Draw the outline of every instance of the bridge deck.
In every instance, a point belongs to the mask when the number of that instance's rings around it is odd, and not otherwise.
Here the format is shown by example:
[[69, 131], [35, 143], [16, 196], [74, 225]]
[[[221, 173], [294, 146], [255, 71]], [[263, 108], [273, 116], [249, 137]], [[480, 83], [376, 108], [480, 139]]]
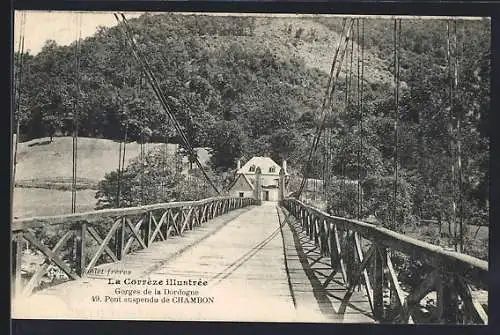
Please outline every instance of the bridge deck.
[[[329, 273], [326, 264], [315, 255], [315, 249], [277, 207], [276, 203], [264, 202], [262, 206], [241, 209], [230, 212], [186, 233], [181, 237], [173, 237], [164, 242], [154, 243], [151, 247], [126, 256], [122, 261], [98, 267], [104, 272], [124, 270], [131, 271], [128, 275], [99, 276], [93, 275], [84, 280], [72, 281], [43, 290], [13, 307], [13, 316], [21, 318], [25, 315], [37, 315], [42, 318], [167, 320], [259, 321], [292, 322], [373, 322], [366, 297], [360, 293], [356, 293], [343, 315], [336, 313], [345, 288], [334, 280], [324, 289], [321, 284]], [[143, 296], [145, 286], [123, 285], [124, 278], [163, 280], [167, 279], [207, 281], [208, 286], [157, 286], [161, 294], [155, 295], [153, 286], [148, 286], [153, 292]], [[127, 295], [121, 295], [120, 302], [106, 302], [106, 296], [117, 299], [119, 295], [114, 291], [118, 287], [122, 289], [140, 289], [140, 293], [131, 297], [154, 297], [159, 300], [155, 303], [149, 300], [139, 303], [123, 301]], [[195, 296], [205, 303], [177, 302], [184, 295], [165, 293], [164, 289], [199, 291]], [[122, 280], [122, 284], [108, 284], [109, 277]], [[92, 296], [99, 296], [100, 302], [92, 301]], [[169, 302], [162, 301], [162, 298], [170, 298]]]

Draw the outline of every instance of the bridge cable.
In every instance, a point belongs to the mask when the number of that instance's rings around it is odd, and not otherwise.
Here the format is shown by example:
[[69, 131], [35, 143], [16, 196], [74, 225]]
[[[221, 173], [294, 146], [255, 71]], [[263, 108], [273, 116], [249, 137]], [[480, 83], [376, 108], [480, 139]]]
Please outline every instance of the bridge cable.
[[76, 213], [77, 184], [77, 175], [78, 143], [79, 111], [80, 79], [80, 70], [81, 26], [81, 13], [77, 13], [76, 16], [77, 33], [77, 37], [75, 47], [75, 69], [76, 73], [75, 80], [75, 87], [76, 91], [74, 103], [73, 122], [73, 132], [72, 145], [73, 143], [72, 152], [73, 153], [72, 160], [72, 165], [73, 169], [72, 174], [72, 199], [71, 212]]
[[398, 195], [398, 182], [399, 176], [398, 167], [399, 159], [398, 150], [399, 110], [399, 97], [400, 75], [400, 68], [399, 64], [400, 50], [401, 26], [401, 19], [394, 19], [393, 37], [394, 39], [394, 95], [395, 99], [394, 104], [395, 111], [394, 122], [394, 155], [393, 159], [394, 177], [393, 204], [393, 229], [397, 224], [397, 211], [398, 203], [397, 205]]
[[[463, 236], [464, 233], [463, 228], [463, 196], [462, 192], [463, 188], [463, 173], [461, 155], [462, 157], [461, 138], [461, 119], [462, 115], [459, 111], [457, 114], [457, 158], [458, 180], [458, 214], [459, 224], [460, 248], [460, 252], [463, 252]], [[454, 33], [455, 55], [454, 87], [455, 93], [458, 89], [459, 81], [459, 72], [458, 74], [459, 66], [458, 46], [457, 35], [457, 21], [458, 20], [454, 19]]]
[[[333, 81], [334, 74], [336, 62], [343, 38], [346, 26], [347, 19], [343, 17], [343, 24], [341, 34], [339, 40], [339, 44], [337, 47], [333, 60], [330, 72], [329, 79], [326, 90], [324, 100], [323, 98], [322, 111], [323, 114], [323, 111], [326, 106], [328, 96], [330, 92]], [[307, 183], [307, 174], [312, 156], [313, 153], [311, 149], [306, 164], [306, 170], [303, 177], [300, 187], [299, 191], [297, 194], [297, 199], [301, 194], [303, 189]], [[313, 139], [312, 145], [314, 148], [315, 139]], [[317, 129], [317, 133], [319, 132]]]
[[[219, 191], [207, 174], [200, 163], [194, 150], [186, 136], [182, 130], [182, 128], [173, 114], [170, 110], [165, 98], [163, 95], [147, 61], [140, 55], [139, 50], [136, 44], [127, 20], [123, 14], [121, 14], [125, 28], [125, 32], [129, 39], [132, 50], [137, 59], [143, 67], [147, 76], [147, 79], [150, 79], [150, 83], [157, 94], [167, 114], [171, 119], [178, 133], [183, 141], [185, 148], [189, 151], [190, 155], [195, 161], [207, 180], [217, 193], [217, 194], [221, 195]], [[115, 17], [119, 20], [116, 15], [115, 13]]]
[[[365, 66], [364, 55], [365, 50], [364, 45], [364, 25], [365, 21], [363, 17], [361, 20], [361, 34], [359, 30], [359, 24], [358, 27], [358, 59], [361, 58], [359, 62], [361, 63], [361, 73], [358, 74], [359, 102], [359, 133], [360, 131], [359, 140], [358, 163], [358, 220], [360, 220], [363, 214], [363, 196], [362, 181], [364, 178], [364, 174], [361, 174], [361, 166], [360, 162], [363, 158], [363, 143], [364, 131], [363, 126], [364, 116], [363, 112], [364, 78], [364, 70]], [[361, 52], [359, 55], [359, 48], [361, 48]], [[360, 40], [360, 33], [362, 38]], [[358, 72], [359, 72], [359, 64], [358, 66]]]
[[[354, 36], [353, 36], [350, 41], [351, 43], [349, 55], [349, 88], [347, 92], [348, 94], [347, 114], [348, 116], [351, 114], [351, 110], [353, 107], [353, 65], [354, 43]], [[346, 192], [346, 196], [345, 199], [347, 200], [350, 198], [347, 196], [348, 190], [348, 188], [344, 187], [344, 192]], [[346, 178], [349, 176], [346, 172], [343, 180], [344, 184], [344, 186], [346, 185]], [[348, 211], [349, 207], [345, 203], [343, 208], [347, 208]], [[344, 160], [344, 164], [348, 163], [349, 159]], [[347, 212], [347, 215], [351, 216], [350, 213]], [[345, 169], [346, 170], [348, 170], [346, 164]], [[348, 119], [349, 121], [349, 116]]]
[[[140, 140], [141, 170], [140, 186], [141, 188], [141, 205], [144, 205], [145, 198], [144, 191], [144, 172], [146, 164], [147, 164], [145, 154], [145, 147], [144, 126], [145, 125], [141, 126]], [[142, 72], [139, 78], [139, 95], [142, 89]], [[144, 110], [145, 109], [141, 108], [141, 121], [144, 122]]]
[[360, 86], [360, 77], [361, 73], [360, 68], [360, 34], [359, 17], [356, 20], [356, 55], [357, 65], [356, 88], [357, 119], [358, 127], [358, 133], [357, 168], [357, 212], [356, 216], [358, 220], [360, 220], [361, 214], [360, 202], [361, 194], [361, 186], [360, 182], [361, 172], [360, 168], [361, 158], [361, 136], [362, 138], [361, 129], [361, 110], [360, 93], [361, 95]]
[[[323, 114], [323, 118], [321, 123], [318, 127], [316, 134], [313, 140], [312, 146], [312, 150], [310, 150], [302, 182], [299, 191], [297, 195], [299, 198], [307, 182], [307, 179], [310, 168], [312, 157], [315, 152], [321, 136], [327, 113], [325, 111], [326, 106], [330, 104], [334, 91], [335, 84], [339, 74], [341, 66], [338, 66], [336, 76], [334, 76], [335, 71], [335, 67], [337, 64], [337, 60], [343, 41], [343, 36], [345, 29], [346, 20], [344, 18], [342, 32], [339, 40], [339, 44], [336, 50], [332, 64], [332, 67], [325, 97], [323, 103], [321, 113]], [[352, 26], [352, 21], [351, 25], [348, 29], [345, 38], [345, 46], [344, 50], [341, 55], [341, 59], [340, 64], [342, 64], [344, 56], [346, 51], [349, 38], [349, 33]]]
[[[351, 31], [355, 20], [351, 19], [351, 24], [347, 31], [345, 38], [345, 46], [340, 59], [339, 66], [337, 67], [337, 71], [334, 77], [329, 80], [330, 85], [327, 89], [328, 94], [324, 101], [321, 112], [322, 112], [322, 119], [316, 133], [315, 137], [313, 141], [312, 148], [309, 153], [309, 157], [306, 163], [304, 174], [301, 185], [299, 191], [296, 196], [297, 198], [300, 197], [306, 183], [309, 171], [311, 166], [311, 162], [313, 155], [316, 151], [325, 124], [327, 113], [323, 113], [328, 104], [330, 106], [333, 95], [335, 91], [336, 84], [347, 48], [348, 43]], [[335, 66], [337, 63], [338, 51], [340, 50], [342, 43], [342, 36], [341, 36], [337, 50], [335, 53], [334, 60], [332, 66], [331, 74], [333, 74]]]
[[[122, 24], [126, 27], [122, 32], [129, 40], [132, 52], [133, 55], [142, 67], [144, 72], [146, 73], [146, 78], [149, 79], [154, 91], [162, 104], [167, 114], [171, 119], [176, 127], [176, 129], [181, 137], [183, 141], [186, 148], [192, 152], [194, 151], [186, 137], [172, 113], [170, 112], [169, 107], [164, 97], [159, 89], [159, 85], [153, 75], [149, 65], [145, 59], [140, 55], [131, 30], [127, 23], [127, 20], [122, 13]], [[120, 21], [118, 17], [115, 13], [115, 19], [116, 17], [119, 23]]]
[[[341, 174], [342, 178], [341, 187], [341, 197], [340, 206], [343, 211], [342, 216], [346, 216], [349, 214], [348, 210], [348, 206], [347, 186], [346, 182], [347, 176], [347, 162], [348, 158], [347, 147], [347, 142], [346, 137], [348, 133], [347, 130], [343, 137], [342, 143], [341, 168]], [[349, 114], [352, 104], [352, 93], [353, 79], [352, 81], [353, 65], [354, 39], [353, 37], [350, 41], [350, 47], [348, 48], [349, 60], [349, 65], [346, 70], [346, 74], [345, 83], [346, 87], [345, 96], [345, 109], [344, 114], [348, 119], [344, 121], [347, 123], [349, 119]], [[345, 131], [349, 124], [344, 124]]]
[[[448, 20], [447, 25], [447, 62], [449, 82], [449, 113], [448, 130], [450, 138], [450, 156], [451, 164], [452, 212], [450, 222], [454, 225], [455, 251], [462, 251], [463, 245], [463, 238], [462, 217], [461, 208], [458, 209], [458, 216], [457, 213], [457, 194], [458, 196], [459, 208], [462, 207], [461, 200], [462, 175], [461, 166], [461, 151], [459, 138], [460, 128], [460, 118], [456, 117], [456, 128], [455, 133], [453, 122], [455, 118], [454, 112], [455, 106], [455, 91], [458, 85], [458, 68], [457, 45], [457, 38], [456, 19], [454, 19], [452, 28], [452, 20]], [[457, 235], [457, 217], [460, 231]], [[457, 171], [455, 171], [455, 164], [457, 164]], [[458, 182], [458, 193], [456, 188]]]
[[13, 193], [15, 186], [15, 178], [17, 162], [18, 148], [19, 138], [20, 134], [20, 115], [21, 97], [22, 77], [24, 73], [23, 69], [24, 63], [24, 44], [25, 32], [26, 12], [22, 12], [20, 20], [20, 36], [18, 45], [17, 60], [17, 76], [15, 76], [14, 87], [14, 116], [16, 119], [16, 134], [14, 146], [13, 169], [12, 173], [11, 196], [11, 201], [13, 201]]
[[[124, 164], [126, 148], [127, 137], [128, 123], [128, 117], [125, 112], [126, 118], [125, 123], [124, 135], [123, 140], [120, 136], [119, 148], [118, 163], [117, 188], [116, 207], [120, 208], [121, 186], [121, 182], [122, 176], [124, 172]], [[126, 64], [124, 61], [123, 66], [122, 90], [125, 90], [126, 82]], [[124, 97], [119, 97], [122, 103], [122, 107], [126, 113], [126, 106]], [[125, 40], [123, 40], [123, 47], [125, 47]], [[123, 151], [123, 164], [122, 161], [122, 149]], [[121, 120], [120, 123], [120, 130], [122, 127]]]
[[[346, 205], [345, 201], [346, 185], [346, 172], [345, 174], [346, 166], [346, 136], [348, 132], [346, 130], [347, 125], [343, 124], [342, 127], [342, 139], [340, 143], [340, 157], [341, 155], [340, 164], [340, 173], [341, 177], [340, 190], [339, 194], [340, 196], [339, 202], [340, 204], [338, 212], [339, 215], [344, 216], [346, 215]], [[351, 106], [350, 98], [350, 94], [352, 83], [352, 54], [353, 50], [351, 41], [351, 48], [348, 48], [349, 56], [350, 60], [345, 72], [345, 83], [344, 106], [344, 113], [340, 113], [340, 116], [347, 115], [350, 104]], [[342, 210], [344, 212], [339, 212]]]
[[121, 14], [122, 20], [121, 22], [120, 19], [116, 13], [114, 15], [117, 21], [123, 25], [119, 25], [122, 32], [127, 38], [131, 53], [140, 65], [156, 95], [165, 111], [170, 118], [185, 147], [188, 151], [190, 155], [194, 160], [198, 167], [202, 172], [204, 176], [219, 196], [221, 193], [212, 181], [201, 164], [197, 156], [197, 155], [183, 131], [181, 126], [172, 112], [166, 99], [163, 95], [159, 85], [151, 70], [149, 64], [145, 58], [140, 54], [139, 49], [135, 41], [127, 20], [123, 14]]

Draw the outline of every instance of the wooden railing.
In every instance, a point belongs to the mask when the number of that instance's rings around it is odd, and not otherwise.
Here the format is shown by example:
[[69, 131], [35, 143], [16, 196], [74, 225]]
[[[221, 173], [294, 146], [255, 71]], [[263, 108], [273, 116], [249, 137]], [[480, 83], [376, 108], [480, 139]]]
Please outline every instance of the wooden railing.
[[[75, 214], [19, 219], [12, 221], [12, 266], [13, 292], [15, 296], [32, 294], [53, 262], [71, 281], [83, 277], [95, 266], [104, 263], [116, 262], [122, 259], [124, 255], [134, 250], [148, 248], [154, 241], [165, 241], [169, 236], [179, 235], [216, 217], [232, 210], [258, 204], [256, 200], [249, 198], [218, 197], [198, 201], [165, 203], [129, 208], [107, 209]], [[22, 278], [23, 246], [27, 244], [31, 250], [42, 253], [46, 261], [37, 267], [31, 278]]]
[[[488, 290], [488, 262], [470, 256], [446, 250], [442, 248], [378, 226], [359, 221], [332, 216], [295, 199], [284, 199], [283, 205], [300, 223], [302, 228], [319, 249], [322, 256], [328, 257], [333, 273], [340, 273], [347, 290], [340, 307], [340, 314], [348, 303], [356, 287], [363, 286], [370, 304], [374, 318], [380, 322], [399, 323], [442, 323], [487, 324], [488, 318], [482, 304], [475, 299], [474, 293], [478, 290]], [[398, 275], [398, 269], [392, 264], [396, 257], [405, 261], [418, 260], [423, 265], [419, 271], [423, 279], [411, 287], [402, 287]], [[422, 314], [421, 300], [432, 292], [436, 292], [436, 304], [430, 307], [431, 312]]]

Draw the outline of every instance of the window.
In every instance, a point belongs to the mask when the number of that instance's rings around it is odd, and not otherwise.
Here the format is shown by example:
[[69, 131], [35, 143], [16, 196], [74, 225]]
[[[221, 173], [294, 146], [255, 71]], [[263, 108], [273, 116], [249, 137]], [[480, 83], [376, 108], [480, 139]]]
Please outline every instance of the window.
[[244, 192], [239, 192], [239, 197], [242, 198], [244, 197]]
[[250, 172], [255, 172], [255, 165], [252, 165], [249, 169]]
[[270, 173], [274, 173], [275, 171], [275, 167], [270, 167], [269, 170]]

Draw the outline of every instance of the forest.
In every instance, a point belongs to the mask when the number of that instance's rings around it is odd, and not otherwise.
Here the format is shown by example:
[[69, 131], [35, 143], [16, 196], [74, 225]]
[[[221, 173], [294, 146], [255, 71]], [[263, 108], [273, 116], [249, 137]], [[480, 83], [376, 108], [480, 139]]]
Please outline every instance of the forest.
[[[370, 66], [394, 75], [394, 51], [393, 20], [364, 19], [364, 30], [353, 51], [360, 43], [373, 60], [364, 65], [365, 73], [360, 79], [359, 64], [347, 53], [324, 133], [307, 176], [325, 181], [324, 201], [329, 212], [348, 217], [375, 217], [385, 226], [400, 231], [404, 225], [418, 224], [422, 220], [452, 221], [457, 219], [451, 206], [458, 205], [461, 220], [470, 225], [489, 225], [489, 141], [488, 116], [490, 112], [490, 20], [456, 20], [456, 73], [452, 73], [448, 55], [450, 36], [447, 20], [402, 20], [399, 50], [400, 59], [398, 116], [395, 116], [394, 82], [371, 79]], [[282, 41], [270, 40], [267, 45], [257, 43], [258, 18], [167, 14], [159, 15], [146, 14], [129, 21], [137, 44], [145, 56], [189, 141], [195, 147], [208, 147], [212, 155], [209, 173], [221, 188], [227, 186], [238, 159], [248, 159], [256, 155], [272, 157], [279, 164], [285, 158], [294, 177], [300, 179], [310, 152], [312, 138], [321, 122], [320, 111], [329, 74], [313, 67], [296, 55], [276, 55], [272, 44], [289, 42], [296, 46], [312, 38], [314, 43], [324, 43], [305, 28], [313, 22], [337, 37], [342, 29], [342, 19], [320, 17], [299, 19], [292, 27], [284, 25]], [[77, 121], [79, 136], [143, 142], [181, 143], [179, 137], [133, 58], [119, 29], [104, 27], [82, 41], [78, 53], [74, 43], [65, 47], [49, 40], [37, 55], [15, 53], [14, 64], [22, 85], [17, 95], [19, 102], [13, 120], [13, 130], [19, 121], [19, 140], [24, 141], [40, 137], [71, 136]], [[146, 153], [149, 169], [136, 158], [123, 173], [112, 172], [99, 184], [98, 208], [138, 204], [139, 198], [148, 202], [211, 196], [210, 188], [199, 189], [201, 173], [192, 168], [191, 184], [198, 185], [196, 191], [188, 187], [175, 163], [178, 158], [164, 157], [160, 150]], [[115, 203], [116, 181], [119, 176], [123, 179], [122, 194], [124, 202]], [[358, 189], [333, 180], [357, 180], [362, 190], [361, 202], [357, 196]], [[392, 197], [395, 183], [394, 160], [396, 151], [398, 172], [396, 205]], [[457, 163], [456, 143], [460, 143], [460, 169], [452, 172]], [[398, 140], [394, 143], [394, 123], [397, 118]], [[362, 83], [363, 105], [359, 105], [360, 86], [354, 83]], [[162, 192], [155, 188], [161, 178]], [[450, 86], [455, 77], [458, 84]], [[162, 165], [163, 169], [150, 168]]]

